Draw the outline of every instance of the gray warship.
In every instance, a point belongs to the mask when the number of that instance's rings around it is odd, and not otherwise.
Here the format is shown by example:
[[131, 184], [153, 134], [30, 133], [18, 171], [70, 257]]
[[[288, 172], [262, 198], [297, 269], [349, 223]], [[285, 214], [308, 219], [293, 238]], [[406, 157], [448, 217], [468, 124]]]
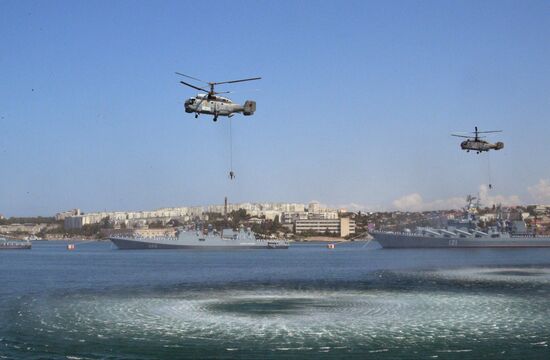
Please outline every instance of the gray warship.
[[503, 219], [500, 207], [497, 207], [496, 220], [496, 225], [489, 227], [485, 232], [478, 228], [476, 215], [479, 207], [479, 202], [475, 197], [467, 196], [468, 205], [463, 209], [463, 218], [450, 220], [445, 228], [419, 227], [414, 231], [395, 232], [389, 231], [371, 231], [370, 233], [377, 242], [384, 248], [513, 248], [543, 248], [550, 247], [550, 237], [537, 235], [526, 230], [525, 223], [521, 220], [510, 221]]
[[256, 238], [255, 234], [249, 229], [241, 228], [238, 232], [231, 229], [225, 229], [219, 232], [210, 228], [205, 231], [199, 228], [189, 229], [179, 228], [174, 236], [148, 237], [144, 237], [132, 235], [124, 236], [115, 236], [109, 237], [109, 240], [115, 244], [118, 249], [126, 250], [133, 249], [194, 249], [217, 250], [246, 249], [288, 249], [288, 242], [281, 240], [266, 240]]
[[0, 250], [28, 250], [32, 248], [32, 244], [28, 241], [14, 240], [10, 240], [3, 237], [0, 237]]

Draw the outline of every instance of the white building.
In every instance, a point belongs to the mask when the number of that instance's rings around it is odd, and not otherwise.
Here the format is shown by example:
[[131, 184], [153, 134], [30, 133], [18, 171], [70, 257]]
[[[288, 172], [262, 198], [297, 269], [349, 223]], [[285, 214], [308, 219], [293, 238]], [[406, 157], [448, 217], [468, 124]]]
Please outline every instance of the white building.
[[312, 214], [315, 214], [320, 212], [321, 210], [321, 206], [319, 202], [310, 202], [308, 206], [308, 212]]
[[296, 220], [295, 225], [295, 231], [297, 234], [307, 232], [313, 232], [321, 234], [327, 232], [333, 234], [339, 234], [341, 238], [355, 233], [356, 228], [355, 221], [348, 218], [341, 218], [339, 219], [306, 219]]
[[[130, 226], [159, 221], [166, 222], [174, 218], [179, 220], [188, 221], [196, 217], [203, 217], [205, 213], [209, 212], [223, 214], [225, 210], [225, 205], [210, 205], [206, 206], [167, 208], [163, 208], [151, 211], [132, 211], [126, 212], [122, 211], [102, 212], [97, 212], [82, 214], [79, 211], [68, 216], [69, 212], [57, 214], [64, 217], [66, 229], [78, 229], [87, 224], [97, 224], [107, 217], [112, 225], [118, 225], [123, 224]], [[308, 210], [306, 213], [306, 205], [299, 203], [251, 203], [227, 204], [227, 212], [237, 211], [241, 209], [245, 210], [250, 216], [264, 218], [268, 220], [273, 220], [278, 216], [281, 222], [291, 223], [298, 219], [306, 219], [308, 215], [313, 216], [317, 219], [338, 219], [338, 213], [334, 210], [322, 209], [318, 202], [313, 202], [308, 205]], [[282, 219], [286, 216], [286, 220]]]
[[60, 212], [55, 215], [55, 220], [60, 221], [70, 216], [77, 216], [81, 214], [80, 209], [73, 209], [68, 211], [62, 212]]
[[496, 219], [496, 214], [491, 213], [487, 213], [489, 214], [486, 214], [479, 216], [479, 219], [484, 222], [489, 222]]

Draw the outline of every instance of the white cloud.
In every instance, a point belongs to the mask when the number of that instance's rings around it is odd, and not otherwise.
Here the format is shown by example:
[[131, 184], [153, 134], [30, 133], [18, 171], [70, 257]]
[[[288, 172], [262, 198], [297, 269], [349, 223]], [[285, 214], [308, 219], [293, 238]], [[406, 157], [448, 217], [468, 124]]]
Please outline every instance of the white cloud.
[[418, 211], [422, 210], [423, 204], [424, 206], [423, 200], [420, 194], [416, 193], [411, 193], [413, 194], [406, 195], [400, 198], [395, 200], [392, 202], [393, 206], [399, 210], [404, 211]]
[[530, 186], [528, 187], [528, 191], [536, 203], [543, 204], [541, 203], [546, 203], [550, 202], [550, 180], [546, 179], [540, 179], [536, 185]]
[[[392, 202], [395, 209], [402, 211], [418, 211], [441, 210], [458, 209], [463, 207], [466, 203], [465, 197], [453, 197], [445, 199], [439, 199], [429, 202], [425, 202], [420, 194], [416, 193], [411, 193], [413, 194], [406, 195]], [[490, 195], [487, 185], [481, 185], [478, 193], [482, 206], [491, 206], [494, 204], [501, 204], [505, 206], [517, 205], [521, 202], [517, 195], [503, 196], [505, 195]]]
[[457, 209], [463, 207], [465, 202], [465, 199], [461, 197], [454, 197], [446, 199], [440, 199], [429, 202], [425, 202], [420, 194], [416, 193], [411, 193], [413, 194], [406, 195], [392, 202], [393, 206], [398, 210], [403, 211], [419, 211], [436, 210]]
[[487, 185], [481, 185], [479, 191], [478, 195], [480, 199], [482, 206], [486, 206], [489, 207], [495, 205], [500, 204], [504, 206], [509, 206], [520, 205], [521, 202], [519, 196], [515, 195], [504, 196], [504, 195], [489, 195], [489, 189]]
[[459, 209], [465, 206], [466, 201], [464, 197], [452, 197], [445, 199], [440, 199], [427, 203], [424, 210], [444, 210]]
[[355, 203], [351, 202], [351, 203], [340, 204], [331, 206], [328, 207], [335, 209], [346, 209], [347, 211], [354, 212], [359, 212], [357, 211], [366, 212], [370, 212], [387, 211], [387, 205], [386, 207], [379, 205], [370, 205]]
[[332, 208], [342, 209], [346, 209], [349, 211], [361, 211], [366, 209], [367, 207], [366, 205], [355, 203], [351, 202], [353, 203], [341, 204], [337, 205]]

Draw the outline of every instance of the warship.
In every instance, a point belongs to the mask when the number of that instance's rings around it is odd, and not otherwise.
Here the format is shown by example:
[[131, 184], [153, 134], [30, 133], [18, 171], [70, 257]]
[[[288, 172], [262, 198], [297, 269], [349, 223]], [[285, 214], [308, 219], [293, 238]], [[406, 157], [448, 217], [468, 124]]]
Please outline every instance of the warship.
[[22, 250], [31, 249], [32, 247], [31, 243], [28, 241], [15, 240], [11, 240], [1, 237], [0, 238], [0, 250]]
[[480, 207], [479, 200], [475, 203], [476, 197], [467, 196], [468, 205], [463, 209], [463, 216], [458, 219], [449, 220], [446, 226], [441, 228], [425, 227], [419, 227], [413, 231], [408, 230], [403, 232], [383, 231], [371, 231], [370, 233], [377, 242], [384, 248], [514, 248], [541, 248], [550, 247], [550, 237], [538, 235], [534, 232], [528, 232], [523, 220], [505, 220], [500, 210], [497, 206], [495, 226], [491, 226], [483, 232], [478, 226], [477, 211]]
[[225, 229], [221, 232], [214, 230], [210, 227], [205, 231], [197, 227], [193, 229], [185, 229], [179, 228], [174, 236], [146, 237], [133, 235], [109, 237], [109, 240], [114, 243], [117, 248], [125, 250], [134, 249], [194, 249], [217, 250], [244, 249], [288, 249], [288, 242], [281, 240], [266, 240], [256, 238], [255, 234], [249, 229], [241, 228], [238, 232], [231, 229]]

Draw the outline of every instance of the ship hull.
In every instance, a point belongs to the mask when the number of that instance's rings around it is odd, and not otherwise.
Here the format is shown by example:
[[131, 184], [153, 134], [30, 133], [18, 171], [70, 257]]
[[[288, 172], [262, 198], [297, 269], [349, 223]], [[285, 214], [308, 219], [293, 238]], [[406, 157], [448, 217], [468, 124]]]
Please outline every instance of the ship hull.
[[375, 240], [384, 248], [479, 248], [550, 248], [550, 237], [503, 237], [499, 238], [483, 237], [470, 237], [466, 238], [458, 237], [435, 237], [411, 234], [387, 233], [380, 232], [372, 234]]
[[0, 250], [29, 250], [33, 247], [32, 246], [31, 244], [9, 244], [3, 245], [5, 244], [0, 244]]
[[110, 238], [117, 248], [123, 250], [131, 250], [178, 249], [183, 250], [187, 249], [216, 250], [226, 250], [249, 249], [288, 249], [288, 245], [281, 243], [262, 242], [254, 243], [216, 244], [218, 243], [206, 244], [191, 244], [179, 243], [176, 241], [149, 240], [143, 239], [119, 238]]

